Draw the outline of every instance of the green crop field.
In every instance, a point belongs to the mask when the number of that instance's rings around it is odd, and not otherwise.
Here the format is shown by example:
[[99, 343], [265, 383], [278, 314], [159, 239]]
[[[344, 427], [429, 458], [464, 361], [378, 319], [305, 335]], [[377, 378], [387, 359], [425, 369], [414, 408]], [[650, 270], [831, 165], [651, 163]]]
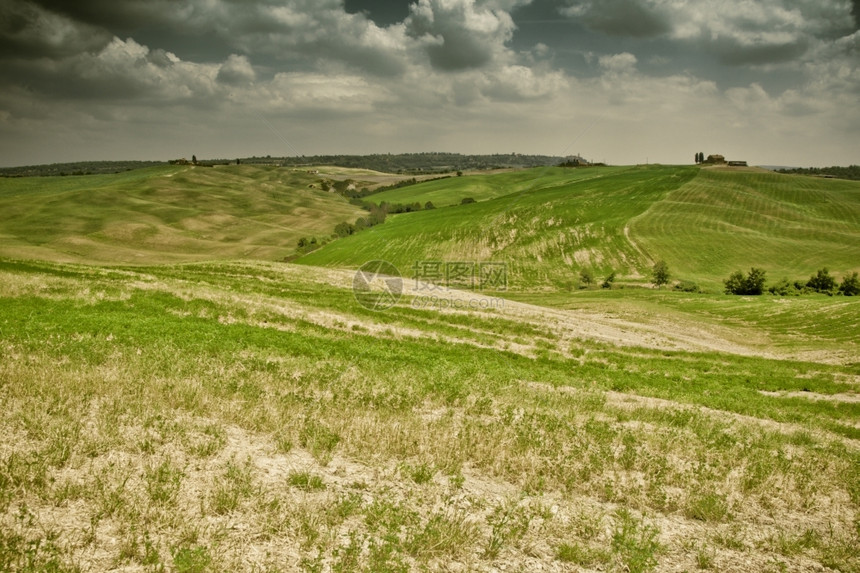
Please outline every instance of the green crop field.
[[520, 291], [538, 288], [571, 289], [583, 269], [592, 269], [599, 278], [614, 272], [631, 282], [647, 282], [650, 268], [656, 260], [665, 259], [677, 278], [701, 283], [703, 287], [720, 290], [721, 281], [733, 271], [761, 267], [774, 279], [805, 279], [823, 266], [841, 274], [860, 270], [860, 183], [764, 173], [725, 172], [689, 167], [650, 167], [576, 170], [577, 178], [560, 169], [533, 169], [531, 182], [522, 172], [481, 177], [474, 185], [470, 177], [430, 182], [373, 195], [373, 201], [458, 203], [461, 197], [473, 195], [477, 203], [393, 216], [387, 224], [334, 243], [301, 259], [306, 264], [356, 267], [373, 258], [386, 259], [407, 274], [417, 261], [497, 261], [509, 264], [509, 287]]
[[[860, 268], [860, 188], [857, 183], [677, 166], [526, 170], [432, 181], [369, 196], [375, 201], [436, 203], [439, 208], [394, 216], [344, 239], [331, 239], [334, 225], [366, 214], [337, 195], [311, 188], [327, 177], [386, 184], [396, 177], [341, 168], [314, 174], [275, 167], [221, 166], [211, 169], [170, 166], [111, 175], [0, 180], [0, 571], [302, 571], [317, 572], [494, 571], [741, 571], [860, 571], [860, 297], [813, 295], [793, 297], [724, 295], [719, 283], [729, 271], [762, 265], [771, 279], [805, 277], [825, 265], [838, 276]], [[508, 289], [434, 289], [410, 277], [416, 261], [506, 262]], [[372, 259], [388, 259], [403, 271], [402, 292], [385, 311], [366, 308], [354, 291], [357, 267]], [[695, 281], [712, 292], [694, 293], [650, 288], [647, 273], [656, 258], [667, 260], [674, 278]], [[615, 289], [576, 288], [581, 269], [620, 275]], [[313, 236], [328, 243], [290, 264], [280, 260], [295, 252], [297, 238]], [[392, 284], [375, 276], [372, 288]], [[465, 193], [478, 202], [459, 205]]]
[[860, 271], [860, 182], [767, 173], [742, 173], [703, 169], [695, 179], [655, 204], [630, 224], [630, 235], [649, 252], [658, 253], [681, 275], [700, 280], [721, 278], [738, 269], [748, 270], [752, 266], [764, 268], [775, 281], [784, 277], [804, 279], [823, 266], [842, 272]]
[[423, 206], [428, 200], [437, 207], [461, 204], [462, 199], [471, 198], [479, 201], [507, 195], [551, 187], [557, 187], [571, 182], [611, 176], [627, 169], [623, 167], [605, 167], [589, 169], [566, 169], [546, 167], [528, 170], [522, 170], [485, 175], [481, 174], [464, 177], [451, 177], [378, 193], [369, 197], [370, 201], [379, 204], [383, 202], [407, 204], [418, 202]]

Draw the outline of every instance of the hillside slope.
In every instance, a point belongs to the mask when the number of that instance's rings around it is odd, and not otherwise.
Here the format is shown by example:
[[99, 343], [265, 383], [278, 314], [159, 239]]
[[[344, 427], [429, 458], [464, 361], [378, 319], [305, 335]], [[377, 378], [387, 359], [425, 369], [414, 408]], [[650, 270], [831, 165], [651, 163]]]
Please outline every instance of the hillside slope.
[[[674, 278], [696, 281], [711, 289], [720, 289], [722, 280], [734, 270], [762, 266], [772, 280], [805, 278], [824, 265], [838, 275], [860, 269], [860, 183], [817, 179], [760, 172], [711, 170], [691, 167], [641, 166], [632, 168], [568, 172], [542, 169], [484, 177], [471, 184], [468, 177], [432, 182], [373, 196], [375, 200], [405, 202], [438, 199], [440, 203], [457, 203], [466, 192], [483, 202], [395, 216], [381, 226], [333, 243], [299, 260], [307, 264], [357, 267], [369, 260], [381, 258], [392, 262], [406, 276], [419, 261], [505, 262], [508, 266], [508, 286], [514, 290], [540, 288], [568, 289], [577, 282], [581, 268], [592, 269], [598, 279], [614, 271], [626, 280], [645, 281], [655, 259], [667, 259]], [[505, 188], [512, 193], [499, 196]]]
[[[588, 170], [565, 172], [582, 178], [577, 182], [553, 169], [546, 181], [522, 181], [520, 191], [487, 201], [389, 217], [385, 224], [332, 243], [300, 259], [303, 264], [358, 267], [365, 261], [380, 258], [391, 262], [405, 274], [419, 261], [505, 262], [508, 267], [508, 286], [513, 289], [543, 287], [568, 288], [577, 278], [581, 267], [593, 268], [599, 275], [613, 271], [635, 277], [647, 271], [651, 259], [626, 238], [624, 231], [628, 221], [644, 212], [670, 192], [696, 176], [697, 168], [652, 166], [592, 172]], [[529, 172], [533, 178], [542, 175], [545, 170], [537, 169]]]
[[438, 207], [459, 204], [465, 198], [470, 198], [480, 201], [517, 193], [558, 186], [599, 176], [604, 177], [629, 169], [629, 167], [605, 167], [589, 169], [569, 169], [546, 167], [502, 173], [470, 175], [466, 177], [451, 177], [386, 191], [369, 196], [367, 200], [380, 204], [384, 202], [406, 204], [417, 202], [423, 206], [428, 200]]
[[303, 172], [264, 166], [233, 166], [209, 168], [186, 166], [168, 166], [143, 169], [112, 175], [61, 177], [40, 177], [0, 180], [0, 256], [61, 261], [83, 261], [113, 263], [151, 263], [221, 258], [279, 259], [294, 252], [297, 240], [303, 236], [329, 236], [337, 223], [357, 218], [364, 212], [337, 195], [310, 188], [320, 177]]
[[807, 278], [823, 265], [840, 274], [860, 269], [860, 182], [775, 174], [768, 172], [749, 173], [714, 169], [702, 169], [696, 178], [668, 195], [630, 223], [630, 235], [649, 252], [659, 253], [679, 275], [706, 282], [722, 279], [733, 271], [756, 266], [765, 269], [772, 280]]

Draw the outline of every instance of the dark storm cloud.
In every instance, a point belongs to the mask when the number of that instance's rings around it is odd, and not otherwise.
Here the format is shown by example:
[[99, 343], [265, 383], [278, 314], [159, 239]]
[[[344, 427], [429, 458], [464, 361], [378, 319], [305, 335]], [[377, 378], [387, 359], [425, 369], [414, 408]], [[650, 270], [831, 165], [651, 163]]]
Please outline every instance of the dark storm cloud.
[[488, 64], [512, 36], [515, 28], [513, 21], [507, 12], [477, 5], [473, 0], [420, 0], [410, 7], [411, 14], [406, 21], [406, 29], [409, 36], [422, 42], [434, 68], [446, 71], [455, 71], [479, 68]]
[[406, 19], [409, 14], [409, 7], [412, 2], [408, 0], [345, 0], [345, 8], [348, 13], [364, 13], [379, 26], [387, 26], [399, 23]]
[[127, 33], [140, 28], [162, 23], [170, 18], [183, 8], [177, 3], [172, 3], [165, 0], [90, 0], [71, 2], [60, 0], [36, 0], [35, 3], [54, 13], [61, 14], [79, 21], [103, 27], [119, 33]]
[[45, 10], [31, 3], [16, 0], [0, 3], [0, 58], [6, 59], [57, 58], [72, 53], [101, 49], [111, 40], [111, 34], [106, 31], [90, 25], [84, 24]]
[[[302, 152], [330, 152], [333, 139], [343, 152], [447, 149], [478, 152], [508, 150], [557, 153], [545, 143], [558, 133], [597, 116], [606, 128], [589, 132], [589, 145], [612, 161], [645, 160], [637, 155], [671, 124], [678, 138], [663, 138], [659, 148], [668, 150], [691, 133], [733, 133], [750, 148], [790, 149], [770, 133], [809, 133], [821, 141], [844, 137], [824, 153], [844, 153], [860, 128], [860, 113], [853, 104], [860, 89], [858, 54], [860, 0], [338, 0], [0, 0], [0, 160], [7, 161], [61, 160], [75, 145], [97, 159], [117, 152], [99, 141], [117, 140], [147, 156], [188, 155], [162, 128], [192, 144], [212, 125], [225, 135], [206, 140], [215, 156], [272, 151], [258, 146], [272, 131], [260, 128], [260, 117], [280, 122], [304, 141]], [[65, 134], [73, 146], [54, 144], [54, 134]], [[91, 149], [81, 134], [92, 134]]]
[[68, 2], [61, 0], [37, 0], [42, 9], [103, 30], [109, 40], [111, 35], [134, 39], [141, 44], [160, 48], [174, 53], [184, 60], [218, 63], [237, 52], [252, 56], [252, 61], [276, 67], [278, 62], [288, 62], [294, 65], [326, 59], [341, 61], [378, 75], [390, 75], [402, 72], [403, 63], [385, 47], [378, 45], [373, 36], [375, 25], [361, 15], [347, 15], [340, 0], [258, 0], [254, 1], [224, 0], [192, 0], [185, 2], [161, 0], [147, 0]]
[[603, 0], [599, 2], [580, 2], [566, 7], [562, 7], [561, 12], [569, 16], [580, 17], [592, 28], [612, 35], [637, 37], [641, 38], [659, 36], [672, 30], [669, 17], [654, 7], [647, 5], [639, 0]]
[[713, 48], [723, 63], [732, 66], [757, 65], [783, 63], [794, 61], [807, 52], [810, 43], [805, 39], [801, 38], [794, 42], [783, 44], [765, 44], [741, 45], [732, 41], [717, 41], [713, 43]]

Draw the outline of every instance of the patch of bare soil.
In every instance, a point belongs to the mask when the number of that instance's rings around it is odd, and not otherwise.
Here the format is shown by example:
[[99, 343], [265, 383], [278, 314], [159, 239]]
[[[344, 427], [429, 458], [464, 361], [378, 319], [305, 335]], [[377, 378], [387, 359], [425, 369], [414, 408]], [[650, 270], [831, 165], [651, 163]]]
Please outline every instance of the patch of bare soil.
[[860, 394], [852, 393], [846, 393], [824, 394], [813, 392], [803, 391], [781, 392], [775, 392], [760, 390], [760, 394], [776, 397], [788, 397], [792, 398], [797, 397], [812, 400], [818, 400], [845, 403], [860, 403]]

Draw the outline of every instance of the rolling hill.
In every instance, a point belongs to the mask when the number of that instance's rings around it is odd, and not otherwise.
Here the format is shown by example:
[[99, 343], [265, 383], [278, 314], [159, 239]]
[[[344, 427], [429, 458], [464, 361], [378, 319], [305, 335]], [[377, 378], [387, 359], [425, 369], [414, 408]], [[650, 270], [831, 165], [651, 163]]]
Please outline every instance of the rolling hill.
[[451, 177], [382, 192], [369, 196], [368, 200], [378, 204], [385, 202], [391, 203], [410, 204], [418, 201], [422, 206], [429, 201], [437, 207], [457, 205], [465, 198], [471, 198], [479, 201], [527, 191], [559, 186], [582, 180], [609, 176], [628, 169], [624, 167], [607, 167], [580, 170], [546, 167], [535, 169], [488, 174], [478, 174], [465, 177]]
[[364, 212], [337, 195], [308, 187], [318, 182], [319, 177], [306, 172], [267, 166], [232, 165], [209, 168], [189, 166], [154, 167], [115, 174], [87, 176], [0, 179], [0, 256], [49, 260], [112, 263], [151, 263], [230, 258], [280, 259], [294, 252], [297, 240], [304, 236], [328, 237], [338, 222], [357, 218]]
[[[584, 169], [541, 168], [432, 180], [368, 196], [373, 203], [434, 203], [436, 209], [390, 216], [384, 224], [332, 242], [300, 259], [301, 264], [356, 268], [367, 261], [381, 258], [394, 263], [405, 276], [419, 261], [505, 262], [510, 290], [571, 290], [578, 284], [580, 269], [591, 269], [598, 280], [614, 271], [622, 282], [645, 283], [654, 260], [666, 259], [675, 278], [694, 281], [715, 291], [730, 272], [755, 266], [766, 269], [771, 280], [805, 278], [825, 266], [838, 276], [860, 268], [860, 183], [748, 170], [735, 170], [657, 165]], [[316, 189], [321, 179], [353, 179], [357, 185], [379, 185], [398, 180], [399, 176], [342, 168], [324, 168], [322, 173], [268, 166], [232, 165], [215, 167], [159, 166], [110, 175], [0, 179], [0, 256], [60, 261], [139, 264], [220, 259], [278, 260], [294, 254], [299, 237], [314, 237], [327, 242], [338, 222], [353, 222], [367, 213], [336, 194]], [[460, 205], [467, 196], [478, 202]]]
[[[449, 207], [393, 216], [385, 224], [332, 243], [300, 259], [304, 264], [355, 267], [375, 258], [387, 259], [407, 275], [418, 261], [506, 262], [510, 288], [518, 291], [538, 288], [571, 289], [583, 267], [592, 269], [599, 278], [615, 271], [623, 279], [643, 282], [655, 260], [666, 259], [676, 278], [695, 281], [715, 290], [730, 272], [755, 266], [764, 268], [772, 278], [805, 278], [823, 266], [839, 274], [860, 269], [860, 183], [818, 179], [753, 171], [733, 171], [666, 166], [643, 166], [620, 169], [568, 171], [560, 169], [543, 169], [478, 177], [468, 177], [424, 183], [371, 196], [376, 202], [432, 202]], [[476, 198], [478, 203], [456, 206], [464, 195]]]
[[723, 169], [702, 169], [696, 178], [667, 195], [665, 199], [655, 203], [644, 213], [630, 222], [630, 235], [646, 250], [663, 257], [680, 276], [688, 276], [703, 281], [727, 276], [732, 271], [756, 266], [765, 269], [774, 281], [786, 276], [792, 279], [807, 278], [822, 266], [841, 273], [860, 270], [860, 182], [777, 174], [769, 172], [746, 172]]

